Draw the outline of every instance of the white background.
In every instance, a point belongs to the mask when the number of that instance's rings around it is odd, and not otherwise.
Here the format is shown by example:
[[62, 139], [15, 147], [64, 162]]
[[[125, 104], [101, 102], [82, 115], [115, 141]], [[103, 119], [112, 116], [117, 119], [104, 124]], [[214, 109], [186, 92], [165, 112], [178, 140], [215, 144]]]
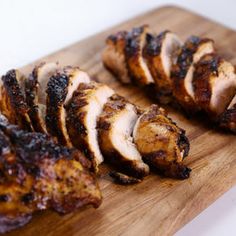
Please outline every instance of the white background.
[[[165, 4], [178, 4], [213, 19], [230, 27], [236, 29], [236, 0], [181, 0], [177, 1], [131, 0], [42, 0], [35, 1], [31, 0], [0, 0], [0, 74], [11, 68], [19, 67], [77, 41], [137, 15], [155, 7]], [[215, 235], [228, 235], [236, 236], [236, 187], [234, 187], [192, 221], [179, 231], [176, 235]]]

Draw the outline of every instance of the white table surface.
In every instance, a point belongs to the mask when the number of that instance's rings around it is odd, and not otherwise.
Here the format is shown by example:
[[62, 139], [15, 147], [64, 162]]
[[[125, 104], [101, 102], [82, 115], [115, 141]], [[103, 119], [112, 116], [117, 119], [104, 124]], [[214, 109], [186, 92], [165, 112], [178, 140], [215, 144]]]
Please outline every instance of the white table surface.
[[[192, 10], [222, 23], [231, 28], [236, 29], [236, 0], [181, 0], [177, 1], [151, 0], [97, 0], [40, 0], [36, 1], [24, 0], [0, 0], [0, 74], [5, 73], [8, 69], [22, 66], [59, 49], [86, 37], [96, 33], [148, 10], [164, 4], [176, 4]], [[234, 187], [179, 231], [175, 235], [199, 235], [219, 235], [236, 236], [236, 231], [235, 225], [236, 223], [236, 187]]]

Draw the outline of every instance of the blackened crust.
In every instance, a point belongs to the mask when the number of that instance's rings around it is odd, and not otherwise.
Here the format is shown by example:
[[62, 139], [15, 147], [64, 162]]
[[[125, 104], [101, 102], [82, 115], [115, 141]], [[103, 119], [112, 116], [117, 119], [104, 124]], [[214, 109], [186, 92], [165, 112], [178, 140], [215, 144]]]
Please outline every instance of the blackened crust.
[[[9, 100], [9, 105], [11, 106], [6, 109], [12, 109], [12, 113], [14, 117], [8, 117], [13, 123], [17, 124], [22, 128], [26, 129], [30, 131], [33, 130], [28, 114], [29, 108], [26, 102], [26, 100], [17, 78], [17, 73], [20, 73], [15, 70], [11, 70], [6, 73], [6, 75], [2, 76], [2, 78], [4, 89], [6, 93], [5, 95], [7, 100]], [[2, 110], [3, 114], [5, 114], [4, 110], [3, 112]]]
[[130, 185], [134, 184], [142, 182], [141, 181], [141, 179], [136, 178], [123, 174], [119, 172], [113, 171], [112, 170], [109, 174], [111, 178], [112, 177], [115, 183], [123, 185]]

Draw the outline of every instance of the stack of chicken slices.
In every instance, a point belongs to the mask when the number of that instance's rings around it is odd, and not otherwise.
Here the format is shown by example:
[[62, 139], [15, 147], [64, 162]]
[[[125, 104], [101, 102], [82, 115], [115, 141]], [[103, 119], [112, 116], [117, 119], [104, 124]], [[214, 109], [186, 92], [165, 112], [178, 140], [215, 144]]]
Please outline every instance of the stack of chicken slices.
[[187, 113], [192, 115], [201, 112], [207, 116], [219, 126], [236, 133], [236, 76], [234, 66], [216, 53], [213, 40], [206, 38], [202, 38], [195, 36], [191, 36], [183, 43], [176, 34], [169, 31], [161, 32], [158, 36], [149, 32], [149, 27], [145, 25], [137, 28], [133, 28], [130, 32], [122, 31], [108, 37], [106, 41], [106, 47], [103, 54], [103, 64], [123, 83], [133, 83], [140, 86], [155, 89], [155, 94], [161, 104], [171, 103], [178, 106]]

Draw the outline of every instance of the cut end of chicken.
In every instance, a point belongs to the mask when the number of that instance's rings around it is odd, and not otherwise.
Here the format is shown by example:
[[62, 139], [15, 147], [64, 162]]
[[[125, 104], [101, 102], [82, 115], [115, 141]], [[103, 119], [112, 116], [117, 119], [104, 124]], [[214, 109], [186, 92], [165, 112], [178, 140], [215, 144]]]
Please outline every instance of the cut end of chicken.
[[66, 115], [65, 106], [68, 104], [72, 97], [74, 92], [76, 91], [81, 83], [89, 83], [90, 79], [87, 74], [76, 67], [67, 66], [61, 70], [56, 72], [52, 77], [51, 76], [47, 85], [47, 102], [46, 117], [46, 121], [47, 131], [53, 136], [57, 137], [60, 143], [70, 147], [72, 145], [71, 141], [67, 132], [66, 123]]
[[204, 110], [213, 118], [218, 118], [216, 117], [223, 113], [230, 103], [234, 96], [236, 91], [236, 76], [233, 65], [216, 55], [212, 53], [213, 54], [208, 54], [202, 57], [196, 65], [194, 74], [193, 83], [196, 103]]
[[196, 105], [195, 100], [193, 85], [193, 76], [195, 68], [194, 64], [198, 62], [202, 56], [214, 52], [214, 42], [207, 38], [200, 38], [196, 36], [192, 36], [188, 38], [179, 52], [177, 63], [173, 66], [172, 71], [172, 79], [174, 84], [173, 89], [173, 94], [176, 99], [183, 109], [189, 113], [192, 113], [197, 111], [201, 108]]
[[189, 141], [185, 135], [185, 131], [177, 126], [171, 119], [167, 117], [164, 110], [160, 108], [156, 105], [152, 105], [148, 110], [141, 115], [135, 125], [133, 133], [134, 141], [145, 162], [149, 165], [157, 170], [166, 176], [174, 178], [183, 179], [189, 177], [190, 169], [182, 164], [184, 158], [188, 155], [189, 149]]
[[128, 69], [129, 71], [129, 75], [130, 75], [136, 84], [143, 86], [154, 83], [154, 80], [148, 68], [146, 61], [143, 56], [143, 50], [146, 44], [146, 40], [149, 29], [148, 25], [144, 25], [144, 26], [133, 28], [131, 32], [128, 32], [127, 37], [126, 50], [125, 50]]
[[137, 178], [142, 178], [149, 174], [149, 169], [147, 165], [143, 163], [142, 158], [135, 145], [133, 142], [132, 134], [133, 128], [138, 118], [138, 113], [137, 109], [134, 105], [127, 102], [124, 98], [117, 95], [113, 95], [105, 105], [102, 113], [99, 118], [98, 122], [99, 138], [99, 142], [101, 150], [104, 155], [107, 162], [112, 164], [129, 175], [133, 176]]
[[52, 63], [54, 62], [48, 63], [43, 62], [41, 63], [35, 67], [33, 71], [25, 82], [26, 101], [30, 108], [29, 113], [30, 118], [35, 131], [38, 132], [47, 133], [45, 121], [46, 101], [46, 90], [49, 79], [58, 69], [59, 67], [58, 63]]
[[71, 101], [67, 106], [67, 128], [73, 145], [85, 153], [85, 154], [93, 163], [93, 168], [96, 172], [98, 169], [98, 165], [103, 162], [103, 157], [100, 150], [98, 143], [97, 130], [97, 120], [102, 111], [104, 104], [107, 102], [108, 98], [114, 94], [114, 91], [106, 85], [93, 82], [88, 83], [90, 84], [80, 84], [77, 91], [75, 92]]
[[126, 84], [131, 82], [130, 78], [128, 74], [128, 69], [127, 69], [125, 53], [126, 41], [127, 32], [125, 31], [121, 31], [116, 34], [112, 35], [109, 36], [106, 41], [106, 47], [102, 55], [103, 62], [105, 67], [113, 73], [122, 83], [126, 83]]
[[22, 74], [17, 70], [9, 70], [1, 79], [1, 85], [0, 92], [1, 96], [0, 103], [0, 109], [2, 113], [3, 114], [8, 118], [11, 123], [16, 124], [17, 124], [22, 128], [29, 130], [33, 130], [33, 129], [29, 115], [28, 116], [29, 107], [26, 102], [26, 100], [24, 94], [25, 88], [24, 86], [25, 76]]
[[147, 44], [144, 51], [144, 56], [147, 61], [148, 67], [154, 79], [157, 88], [157, 92], [160, 93], [160, 96], [169, 96], [172, 91], [172, 81], [170, 77], [172, 65], [176, 63], [177, 57], [178, 52], [182, 44], [181, 40], [179, 39], [177, 35], [169, 31], [162, 31], [158, 36], [154, 36], [149, 34], [147, 38]]
[[219, 122], [220, 126], [225, 129], [228, 130], [233, 131], [231, 132], [236, 133], [236, 95], [235, 95], [227, 109], [226, 109], [220, 117]]

